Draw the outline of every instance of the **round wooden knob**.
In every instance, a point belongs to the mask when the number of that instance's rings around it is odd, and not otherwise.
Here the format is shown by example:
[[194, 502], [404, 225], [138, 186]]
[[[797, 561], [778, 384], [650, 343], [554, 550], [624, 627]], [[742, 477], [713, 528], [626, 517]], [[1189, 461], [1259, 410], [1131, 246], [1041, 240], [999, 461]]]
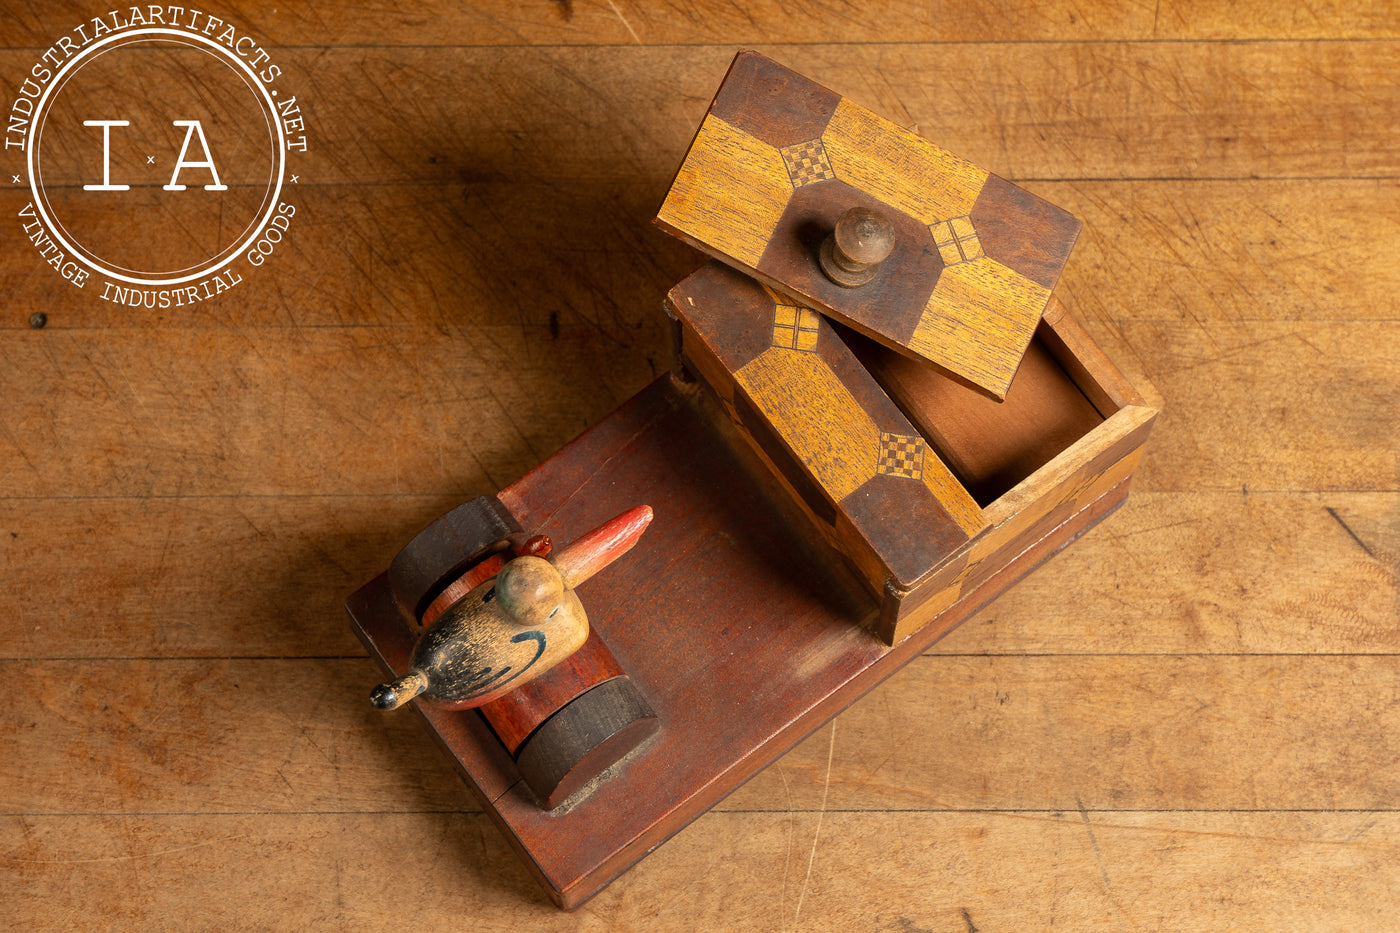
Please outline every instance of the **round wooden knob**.
[[871, 281], [879, 271], [880, 264], [892, 253], [895, 243], [894, 225], [879, 212], [864, 207], [855, 207], [848, 210], [840, 217], [832, 234], [823, 242], [820, 253], [820, 264], [825, 274], [835, 283], [844, 287], [859, 287]]

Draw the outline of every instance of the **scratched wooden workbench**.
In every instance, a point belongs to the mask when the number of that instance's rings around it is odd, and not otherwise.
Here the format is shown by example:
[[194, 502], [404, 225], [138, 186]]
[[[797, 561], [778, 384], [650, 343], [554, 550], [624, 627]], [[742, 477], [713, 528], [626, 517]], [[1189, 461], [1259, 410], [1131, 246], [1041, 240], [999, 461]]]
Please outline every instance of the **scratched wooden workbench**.
[[[165, 311], [123, 308], [65, 283], [21, 235], [26, 188], [0, 186], [0, 680], [0, 926], [5, 929], [824, 930], [1384, 930], [1400, 915], [1400, 468], [1400, 144], [1400, 20], [1386, 2], [1311, 6], [1244, 0], [1221, 12], [1189, 0], [1045, 2], [1012, 13], [971, 4], [603, 3], [298, 5], [236, 0], [221, 13], [272, 50], [308, 114], [293, 228], [272, 263], [217, 300]], [[462, 500], [507, 485], [668, 366], [662, 295], [702, 260], [648, 224], [731, 57], [752, 46], [1078, 214], [1086, 225], [1059, 287], [1064, 300], [1131, 379], [1149, 381], [1163, 410], [1127, 506], [666, 844], [573, 915], [551, 905], [414, 720], [371, 710], [365, 696], [378, 675], [347, 627], [341, 603], [422, 525]], [[52, 38], [108, 7], [68, 1], [0, 6], [0, 71], [8, 100]]]

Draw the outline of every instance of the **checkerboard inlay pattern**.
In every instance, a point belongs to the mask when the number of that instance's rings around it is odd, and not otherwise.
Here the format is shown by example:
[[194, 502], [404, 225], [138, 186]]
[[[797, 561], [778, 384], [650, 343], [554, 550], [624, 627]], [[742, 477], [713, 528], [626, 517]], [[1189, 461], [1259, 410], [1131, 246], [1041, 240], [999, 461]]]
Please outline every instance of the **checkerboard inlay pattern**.
[[877, 466], [877, 473], [918, 480], [922, 478], [922, 473], [925, 444], [923, 438], [917, 435], [902, 435], [882, 431], [880, 439], [880, 450]]
[[836, 177], [825, 151], [820, 138], [781, 148], [780, 152], [795, 189], [811, 183], [832, 179]]

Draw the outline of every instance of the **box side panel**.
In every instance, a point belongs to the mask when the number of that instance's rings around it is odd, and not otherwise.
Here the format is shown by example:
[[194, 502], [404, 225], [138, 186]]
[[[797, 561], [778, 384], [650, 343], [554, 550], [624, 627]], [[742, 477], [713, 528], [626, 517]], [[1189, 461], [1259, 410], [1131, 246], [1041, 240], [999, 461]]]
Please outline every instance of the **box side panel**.
[[1009, 561], [1078, 510], [1129, 478], [1137, 466], [1157, 412], [1151, 408], [1129, 405], [985, 510], [993, 526], [970, 544], [965, 560], [955, 572], [943, 570], [907, 595], [892, 613], [887, 605], [881, 616], [880, 635], [890, 643], [896, 643], [918, 630], [966, 592], [977, 587]]
[[669, 312], [682, 323], [682, 354], [694, 371], [713, 387], [738, 425], [824, 525], [835, 529], [837, 544], [859, 565], [875, 592], [883, 592], [887, 579], [904, 588], [944, 562], [986, 525], [981, 509], [821, 316], [714, 262], [675, 288], [668, 299]]
[[1049, 351], [1104, 417], [1108, 417], [1124, 406], [1144, 404], [1142, 396], [1096, 344], [1057, 296], [1052, 296], [1045, 313], [1039, 337]]

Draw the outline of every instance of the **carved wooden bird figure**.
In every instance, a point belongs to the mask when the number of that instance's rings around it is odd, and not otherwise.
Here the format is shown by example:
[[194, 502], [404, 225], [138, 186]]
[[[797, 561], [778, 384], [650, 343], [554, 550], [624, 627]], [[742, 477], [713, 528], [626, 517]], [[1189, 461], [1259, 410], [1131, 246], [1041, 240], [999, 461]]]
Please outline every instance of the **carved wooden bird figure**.
[[538, 554], [548, 554], [547, 539], [531, 539], [546, 542], [507, 562], [490, 578], [478, 583], [467, 574], [457, 583], [470, 588], [433, 619], [412, 652], [410, 669], [399, 678], [373, 688], [370, 701], [379, 709], [392, 710], [417, 697], [444, 708], [465, 709], [482, 705], [539, 676], [575, 652], [588, 638], [589, 622], [574, 589], [632, 547], [652, 520], [652, 508], [643, 505], [623, 513], [546, 559]]

